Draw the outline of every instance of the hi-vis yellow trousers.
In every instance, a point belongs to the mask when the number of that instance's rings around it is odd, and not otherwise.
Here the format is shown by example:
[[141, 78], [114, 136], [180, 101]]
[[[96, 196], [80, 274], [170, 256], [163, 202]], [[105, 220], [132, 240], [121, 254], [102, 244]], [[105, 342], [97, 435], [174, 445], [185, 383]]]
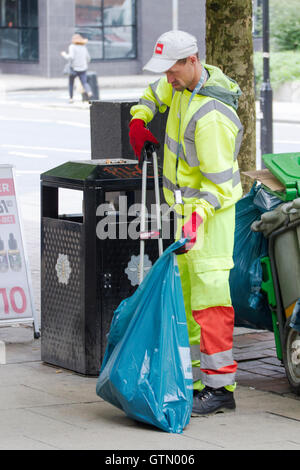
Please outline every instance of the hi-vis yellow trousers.
[[[204, 259], [203, 252], [207, 243], [200, 243], [197, 235], [197, 247], [202, 249], [193, 249], [184, 254], [177, 255], [186, 313], [193, 370], [194, 389], [201, 389], [205, 384], [214, 388], [219, 388], [224, 386], [232, 392], [235, 388], [235, 376], [237, 365], [233, 359], [232, 348], [234, 321], [234, 312], [231, 301], [229, 281], [230, 268], [219, 270], [215, 258]], [[208, 236], [207, 231], [200, 226], [199, 237]], [[220, 262], [221, 266], [225, 268], [224, 263]], [[181, 234], [179, 229], [177, 235]], [[234, 230], [234, 223], [232, 229]]]

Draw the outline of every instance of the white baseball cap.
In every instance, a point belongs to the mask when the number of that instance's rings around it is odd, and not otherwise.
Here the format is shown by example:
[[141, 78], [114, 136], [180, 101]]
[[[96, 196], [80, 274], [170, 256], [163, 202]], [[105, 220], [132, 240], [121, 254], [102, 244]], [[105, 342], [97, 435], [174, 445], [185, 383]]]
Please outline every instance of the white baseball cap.
[[155, 45], [153, 55], [147, 64], [142, 69], [158, 73], [165, 72], [175, 64], [177, 60], [186, 58], [198, 52], [197, 39], [193, 36], [183, 31], [175, 30], [171, 30], [161, 35], [158, 39]]

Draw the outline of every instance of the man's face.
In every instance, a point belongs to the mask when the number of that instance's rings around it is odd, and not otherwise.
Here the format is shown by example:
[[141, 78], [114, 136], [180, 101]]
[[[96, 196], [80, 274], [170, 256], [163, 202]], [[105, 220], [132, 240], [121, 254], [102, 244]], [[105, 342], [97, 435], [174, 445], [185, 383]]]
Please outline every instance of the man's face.
[[187, 88], [190, 88], [193, 84], [195, 80], [195, 63], [196, 57], [192, 56], [187, 58], [186, 63], [178, 62], [168, 70], [165, 73], [168, 81], [176, 91], [183, 91]]

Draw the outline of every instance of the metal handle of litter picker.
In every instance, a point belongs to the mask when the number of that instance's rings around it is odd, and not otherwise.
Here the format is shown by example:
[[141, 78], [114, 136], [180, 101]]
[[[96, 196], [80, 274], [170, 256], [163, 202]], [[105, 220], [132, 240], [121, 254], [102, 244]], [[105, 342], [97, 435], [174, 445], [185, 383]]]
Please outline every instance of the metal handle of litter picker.
[[[143, 282], [144, 274], [144, 262], [145, 240], [142, 234], [145, 234], [146, 218], [146, 201], [147, 179], [147, 166], [149, 162], [150, 164], [149, 158], [152, 158], [153, 164], [154, 181], [155, 197], [156, 217], [158, 236], [158, 245], [159, 257], [163, 252], [163, 245], [161, 235], [161, 226], [160, 203], [159, 183], [158, 168], [158, 163], [157, 154], [154, 146], [150, 144], [145, 148], [145, 157], [143, 161], [142, 172], [142, 189], [141, 208], [140, 239], [140, 254], [139, 277], [139, 283]], [[147, 238], [151, 238], [151, 235]]]

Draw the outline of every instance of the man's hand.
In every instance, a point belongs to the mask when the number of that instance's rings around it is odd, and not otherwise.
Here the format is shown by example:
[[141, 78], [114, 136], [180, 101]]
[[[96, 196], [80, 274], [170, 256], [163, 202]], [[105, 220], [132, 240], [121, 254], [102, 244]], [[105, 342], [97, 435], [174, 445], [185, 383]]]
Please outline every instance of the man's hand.
[[188, 251], [193, 248], [197, 240], [197, 232], [199, 227], [203, 222], [203, 220], [201, 216], [195, 211], [194, 211], [188, 221], [183, 225], [182, 229], [184, 238], [189, 238], [189, 240], [185, 245], [185, 251]]
[[129, 134], [130, 143], [133, 149], [136, 156], [137, 156], [140, 162], [141, 156], [144, 145], [148, 142], [153, 143], [158, 149], [159, 145], [157, 140], [150, 131], [146, 128], [143, 120], [139, 119], [132, 119], [129, 125], [130, 129]]

